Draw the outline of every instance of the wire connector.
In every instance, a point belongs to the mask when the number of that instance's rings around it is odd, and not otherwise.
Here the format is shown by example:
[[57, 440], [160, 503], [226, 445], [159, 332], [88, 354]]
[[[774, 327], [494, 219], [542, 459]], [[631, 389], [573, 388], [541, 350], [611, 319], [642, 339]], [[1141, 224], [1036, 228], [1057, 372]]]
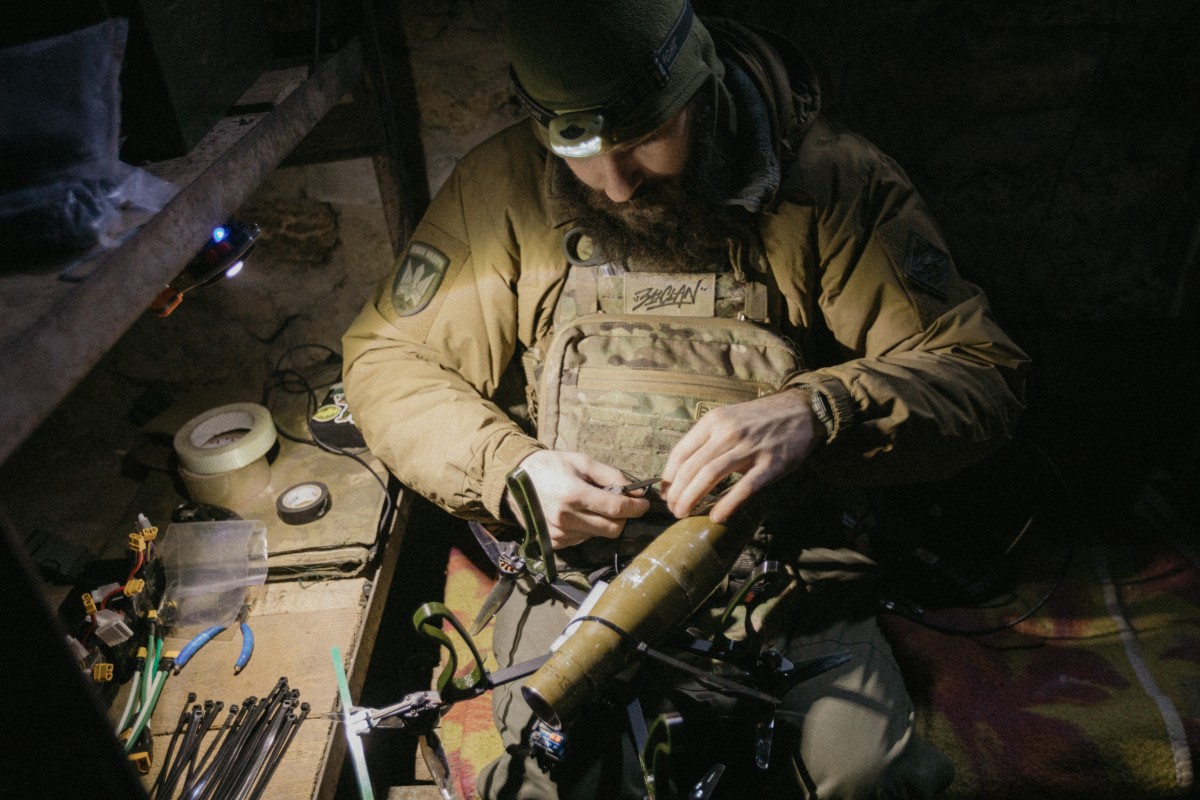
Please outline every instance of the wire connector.
[[[133, 763], [140, 775], [148, 775], [152, 764], [152, 751], [153, 742], [147, 726], [139, 736], [139, 741], [133, 745], [134, 751], [127, 753], [127, 759]], [[128, 741], [131, 731], [127, 730], [118, 737], [129, 747]]]
[[93, 680], [98, 683], [105, 683], [114, 679], [114, 664], [106, 662], [98, 662], [92, 665], [91, 672]]
[[68, 634], [65, 638], [67, 645], [70, 650], [72, 655], [78, 662], [85, 662], [89, 655], [88, 649], [75, 637]]
[[100, 609], [96, 615], [96, 624], [95, 633], [107, 646], [114, 647], [128, 640], [135, 634], [126, 622], [124, 615], [111, 609]]
[[162, 655], [159, 662], [159, 669], [163, 671], [171, 671], [175, 664], [175, 658], [179, 655], [179, 651], [171, 650], [173, 651], [165, 651]]
[[145, 580], [140, 578], [136, 578], [128, 581], [124, 584], [123, 592], [125, 596], [130, 597], [141, 592], [145, 586]]
[[146, 548], [146, 541], [141, 532], [136, 532], [128, 534], [128, 546], [131, 551], [136, 552], [143, 552]]
[[146, 542], [151, 542], [156, 539], [158, 532], [158, 528], [150, 524], [148, 518], [143, 514], [139, 514], [137, 520], [139, 527], [139, 533]]
[[87, 615], [95, 615], [97, 610], [96, 601], [90, 592], [85, 592], [81, 598], [84, 610]]

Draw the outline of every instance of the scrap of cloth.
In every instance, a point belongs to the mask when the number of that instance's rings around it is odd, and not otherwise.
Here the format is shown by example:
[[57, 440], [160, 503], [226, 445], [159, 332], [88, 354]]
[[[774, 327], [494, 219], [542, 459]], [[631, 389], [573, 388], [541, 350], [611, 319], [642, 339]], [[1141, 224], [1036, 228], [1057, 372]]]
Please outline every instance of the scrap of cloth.
[[[1001, 625], [1041, 598], [1065, 571], [1065, 576], [1038, 612], [1008, 630], [984, 636], [951, 636], [895, 615], [881, 618], [905, 673], [917, 710], [919, 732], [954, 760], [957, 777], [943, 798], [1022, 798], [1136, 799], [1189, 796], [1197, 791], [1193, 771], [1200, 758], [1200, 563], [1193, 548], [1124, 523], [1108, 523], [1111, 529], [1086, 531], [1072, 549], [1060, 539], [1034, 558], [1013, 593], [982, 608], [929, 611], [925, 618], [941, 626], [975, 630]], [[455, 705], [442, 720], [441, 736], [463, 797], [474, 797], [476, 773], [502, 751], [492, 723], [488, 696]], [[446, 602], [463, 621], [473, 618], [493, 580], [459, 550], [450, 551]], [[478, 640], [489, 670], [496, 667], [489, 655], [490, 625]]]

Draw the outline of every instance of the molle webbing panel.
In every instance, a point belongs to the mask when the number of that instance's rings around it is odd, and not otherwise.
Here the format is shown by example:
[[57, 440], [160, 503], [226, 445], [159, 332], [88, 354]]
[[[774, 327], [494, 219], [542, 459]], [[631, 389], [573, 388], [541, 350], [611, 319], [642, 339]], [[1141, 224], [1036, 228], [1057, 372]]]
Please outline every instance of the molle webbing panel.
[[716, 318], [666, 317], [619, 314], [591, 314], [571, 321], [558, 331], [543, 365], [538, 417], [539, 439], [551, 449], [581, 452], [622, 469], [636, 479], [660, 474], [669, 451], [703, 413], [714, 407], [750, 400], [778, 391], [786, 378], [801, 368], [794, 350], [776, 334], [746, 321]]
[[766, 284], [755, 281], [740, 280], [732, 273], [636, 273], [606, 274], [601, 267], [578, 267], [572, 269], [555, 311], [555, 328], [559, 329], [572, 319], [598, 312], [613, 314], [633, 313], [642, 314], [668, 313], [674, 316], [701, 316], [748, 320], [768, 325], [771, 318], [770, 294]]

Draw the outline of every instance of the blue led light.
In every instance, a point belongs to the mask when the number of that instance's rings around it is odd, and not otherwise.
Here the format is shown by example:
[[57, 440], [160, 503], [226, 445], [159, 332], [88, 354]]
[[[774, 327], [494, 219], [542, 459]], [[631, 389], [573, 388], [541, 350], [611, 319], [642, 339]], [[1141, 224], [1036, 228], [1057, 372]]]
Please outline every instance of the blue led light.
[[212, 236], [212, 240], [214, 243], [218, 243], [222, 241], [227, 237], [228, 233], [227, 229], [224, 227], [218, 227], [214, 229]]

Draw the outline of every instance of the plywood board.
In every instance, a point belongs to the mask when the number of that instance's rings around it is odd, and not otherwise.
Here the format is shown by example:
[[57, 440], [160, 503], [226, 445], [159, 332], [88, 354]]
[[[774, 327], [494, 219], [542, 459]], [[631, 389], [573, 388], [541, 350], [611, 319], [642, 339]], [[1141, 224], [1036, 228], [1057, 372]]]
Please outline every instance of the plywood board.
[[[320, 716], [336, 709], [337, 689], [330, 648], [338, 646], [347, 660], [353, 660], [372, 585], [366, 580], [354, 579], [308, 584], [287, 583], [267, 585], [249, 620], [255, 636], [255, 653], [242, 673], [234, 677], [232, 667], [241, 649], [240, 631], [228, 629], [204, 646], [178, 674], [168, 679], [151, 724], [159, 759], [165, 755], [171, 734], [190, 693], [195, 692], [197, 704], [207, 700], [221, 700], [227, 709], [233, 702], [241, 706], [248, 696], [265, 697], [281, 677], [286, 677], [291, 688], [299, 690], [299, 700], [311, 704], [310, 714], [264, 793], [263, 798], [298, 798], [314, 796], [335, 724]], [[186, 642], [186, 638], [168, 637], [163, 650], [179, 650]], [[158, 760], [145, 780], [149, 787], [162, 765]], [[113, 707], [120, 710], [123, 697]]]

